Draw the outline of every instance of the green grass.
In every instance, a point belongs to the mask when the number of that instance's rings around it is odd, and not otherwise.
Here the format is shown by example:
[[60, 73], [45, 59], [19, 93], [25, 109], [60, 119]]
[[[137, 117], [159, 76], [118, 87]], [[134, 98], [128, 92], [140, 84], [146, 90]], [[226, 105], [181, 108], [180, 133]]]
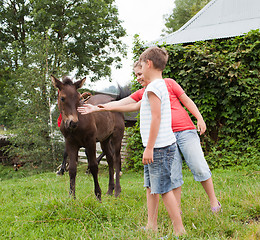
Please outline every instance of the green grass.
[[[122, 193], [117, 199], [105, 194], [108, 183], [108, 172], [105, 166], [100, 171], [99, 179], [103, 195], [101, 204], [96, 200], [93, 190], [93, 181], [91, 176], [84, 174], [86, 166], [80, 164], [76, 181], [76, 200], [69, 197], [69, 177], [67, 172], [65, 176], [59, 177], [51, 172], [38, 174], [23, 168], [16, 172], [12, 168], [0, 166], [1, 191], [0, 200], [0, 239], [121, 239], [158, 239], [162, 236], [171, 235], [173, 230], [167, 213], [161, 200], [159, 210], [159, 230], [157, 234], [150, 232], [143, 232], [140, 227], [146, 225], [146, 199], [142, 173], [124, 172], [121, 178]], [[188, 234], [184, 239], [208, 239], [212, 240], [225, 239], [260, 239], [260, 172], [252, 170], [241, 170], [233, 169], [213, 171], [213, 177], [216, 193], [223, 207], [223, 212], [217, 215], [211, 214], [208, 200], [200, 184], [194, 181], [191, 173], [186, 169], [183, 173], [185, 182], [182, 189], [182, 201], [183, 221]]]

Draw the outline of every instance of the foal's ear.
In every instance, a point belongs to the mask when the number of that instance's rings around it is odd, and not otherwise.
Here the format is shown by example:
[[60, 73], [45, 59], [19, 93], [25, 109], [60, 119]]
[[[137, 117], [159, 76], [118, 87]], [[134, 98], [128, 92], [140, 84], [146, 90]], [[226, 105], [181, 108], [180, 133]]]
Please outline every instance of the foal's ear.
[[61, 88], [62, 82], [52, 75], [51, 74], [51, 78], [53, 86], [59, 89]]
[[77, 89], [81, 88], [85, 82], [86, 81], [86, 77], [84, 77], [84, 78], [80, 80], [75, 82], [74, 84], [76, 88]]

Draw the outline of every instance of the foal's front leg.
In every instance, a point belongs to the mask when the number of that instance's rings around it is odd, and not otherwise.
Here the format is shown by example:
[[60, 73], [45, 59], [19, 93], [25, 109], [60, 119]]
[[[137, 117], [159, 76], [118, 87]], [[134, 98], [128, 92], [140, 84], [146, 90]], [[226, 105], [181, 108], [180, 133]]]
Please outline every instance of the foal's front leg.
[[67, 147], [67, 152], [70, 160], [69, 163], [69, 167], [70, 185], [70, 195], [72, 195], [75, 199], [75, 185], [77, 170], [77, 164], [78, 152], [78, 148]]

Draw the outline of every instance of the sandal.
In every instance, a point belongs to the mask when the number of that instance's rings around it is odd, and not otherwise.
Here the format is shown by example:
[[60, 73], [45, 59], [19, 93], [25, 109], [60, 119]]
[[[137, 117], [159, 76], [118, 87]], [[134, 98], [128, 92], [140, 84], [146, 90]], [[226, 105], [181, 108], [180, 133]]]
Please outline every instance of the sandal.
[[212, 214], [213, 212], [214, 214], [220, 212], [222, 212], [222, 207], [219, 201], [218, 202], [218, 206], [214, 207], [211, 207]]

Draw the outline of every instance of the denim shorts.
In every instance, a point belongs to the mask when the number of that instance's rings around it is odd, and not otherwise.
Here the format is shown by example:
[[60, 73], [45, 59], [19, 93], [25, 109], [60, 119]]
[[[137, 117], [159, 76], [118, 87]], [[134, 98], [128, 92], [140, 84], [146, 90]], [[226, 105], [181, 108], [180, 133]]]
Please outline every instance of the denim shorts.
[[174, 154], [176, 149], [176, 144], [172, 144], [172, 145], [166, 147], [160, 148], [155, 148], [154, 151], [153, 159], [153, 163], [146, 165], [144, 165], [144, 187], [148, 187], [151, 188], [151, 194], [162, 194], [166, 193], [170, 191], [174, 188], [172, 182], [171, 175], [172, 167], [172, 163], [174, 158]]
[[175, 189], [183, 184], [182, 173], [182, 159], [181, 152], [183, 156], [187, 165], [191, 171], [194, 177], [194, 180], [202, 182], [210, 178], [212, 174], [205, 159], [201, 146], [199, 137], [196, 129], [192, 130], [188, 130], [177, 132], [175, 132], [176, 141], [178, 148], [175, 155], [172, 167], [172, 180]]

